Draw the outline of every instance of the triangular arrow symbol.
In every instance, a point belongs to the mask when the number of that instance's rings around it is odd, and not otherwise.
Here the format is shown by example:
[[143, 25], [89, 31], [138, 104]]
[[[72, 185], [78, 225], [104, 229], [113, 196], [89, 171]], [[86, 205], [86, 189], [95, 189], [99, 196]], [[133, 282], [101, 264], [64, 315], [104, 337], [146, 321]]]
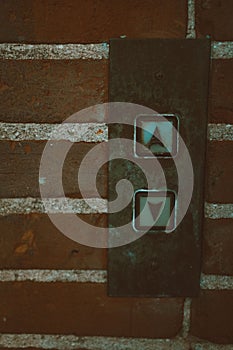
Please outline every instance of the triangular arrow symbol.
[[163, 201], [161, 201], [157, 203], [150, 203], [148, 200], [148, 205], [152, 216], [154, 221], [155, 222], [156, 222], [160, 215], [161, 210], [163, 203]]
[[164, 145], [161, 140], [161, 136], [158, 128], [156, 124], [155, 128], [154, 133], [153, 133], [151, 138], [149, 142], [145, 145], [149, 148], [154, 145], [158, 145], [164, 147]]

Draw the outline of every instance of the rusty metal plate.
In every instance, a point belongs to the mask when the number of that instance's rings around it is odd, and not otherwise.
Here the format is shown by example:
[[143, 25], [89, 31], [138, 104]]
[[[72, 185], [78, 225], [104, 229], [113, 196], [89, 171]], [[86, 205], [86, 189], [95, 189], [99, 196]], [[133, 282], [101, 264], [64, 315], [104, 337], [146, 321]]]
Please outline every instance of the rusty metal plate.
[[[179, 39], [112, 39], [110, 43], [110, 59], [109, 102], [130, 102], [146, 106], [164, 115], [178, 116], [179, 123], [174, 123], [185, 143], [191, 156], [194, 172], [194, 188], [191, 203], [182, 221], [171, 234], [163, 233], [164, 219], [157, 225], [136, 241], [126, 245], [108, 250], [108, 293], [112, 296], [146, 296], [151, 297], [162, 296], [197, 296], [199, 289], [201, 254], [201, 242], [202, 224], [204, 212], [204, 176], [207, 124], [207, 112], [208, 82], [210, 59], [210, 42], [206, 39], [191, 40]], [[134, 206], [144, 202], [142, 190], [146, 191], [147, 183], [143, 173], [134, 163], [121, 159], [110, 161], [109, 170], [109, 201], [114, 200], [116, 196], [115, 185], [121, 179], [127, 178], [133, 184], [136, 195], [135, 205], [133, 199], [126, 208], [119, 213], [109, 214], [109, 227], [116, 227], [125, 223], [133, 222], [134, 214]], [[178, 176], [173, 159], [163, 147], [153, 142], [151, 146], [157, 155], [165, 174], [168, 188], [176, 194], [178, 186]], [[109, 138], [129, 138], [133, 140], [135, 130], [127, 125], [115, 124], [109, 128]], [[146, 214], [139, 225], [145, 226], [152, 219]], [[155, 206], [159, 204], [159, 200], [152, 195], [151, 203]], [[172, 150], [177, 151], [176, 146], [172, 140]], [[143, 137], [139, 134], [139, 141], [143, 141]], [[163, 132], [162, 128], [158, 127], [158, 131]], [[167, 207], [169, 212], [170, 205], [168, 202]]]

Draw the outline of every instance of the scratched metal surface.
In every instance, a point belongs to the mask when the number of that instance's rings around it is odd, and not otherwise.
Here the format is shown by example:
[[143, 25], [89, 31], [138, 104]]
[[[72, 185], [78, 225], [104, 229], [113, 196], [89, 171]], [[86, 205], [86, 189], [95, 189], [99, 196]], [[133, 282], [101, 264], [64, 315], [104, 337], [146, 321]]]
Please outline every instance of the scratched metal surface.
[[[147, 106], [161, 113], [177, 113], [180, 117], [180, 132], [190, 152], [194, 170], [194, 188], [192, 200], [186, 215], [173, 234], [155, 233], [148, 233], [136, 241], [125, 246], [109, 249], [108, 254], [108, 293], [112, 296], [194, 296], [199, 293], [201, 241], [204, 195], [204, 169], [207, 127], [207, 108], [210, 43], [207, 39], [190, 40], [176, 39], [113, 39], [110, 43], [110, 61], [109, 100], [113, 102], [131, 102]], [[121, 178], [128, 178], [133, 184], [135, 190], [146, 186], [145, 177], [137, 167], [128, 161], [114, 160], [109, 167], [109, 200], [113, 200], [116, 196], [115, 185]], [[177, 189], [177, 174], [173, 161], [167, 159], [160, 161], [165, 173], [168, 185], [171, 189]], [[109, 215], [109, 227], [132, 221], [132, 202], [120, 213]], [[117, 124], [110, 127], [109, 132], [109, 138], [124, 137], [133, 138], [133, 129]]]

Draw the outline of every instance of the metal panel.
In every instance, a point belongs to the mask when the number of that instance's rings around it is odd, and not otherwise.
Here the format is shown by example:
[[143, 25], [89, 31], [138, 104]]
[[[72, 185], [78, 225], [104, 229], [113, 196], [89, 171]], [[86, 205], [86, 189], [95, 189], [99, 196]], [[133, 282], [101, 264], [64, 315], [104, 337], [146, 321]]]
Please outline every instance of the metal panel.
[[[108, 291], [110, 296], [194, 296], [198, 294], [199, 288], [201, 253], [201, 238], [204, 201], [203, 195], [207, 121], [207, 108], [210, 42], [206, 39], [191, 40], [179, 39], [113, 39], [110, 43], [110, 60], [109, 101], [114, 102], [132, 102], [149, 107], [160, 113], [179, 115], [179, 132], [186, 144], [192, 160], [194, 171], [194, 189], [192, 199], [188, 210], [183, 220], [173, 233], [167, 235], [163, 232], [149, 232], [134, 242], [120, 247], [108, 249]], [[109, 171], [109, 201], [116, 197], [115, 185], [121, 178], [127, 178], [133, 183], [135, 191], [146, 188], [145, 176], [138, 167], [127, 161], [118, 159], [110, 162]], [[166, 159], [158, 158], [165, 172], [168, 188], [177, 191], [177, 173], [172, 159]], [[124, 210], [119, 213], [109, 215], [109, 227], [115, 226], [132, 221], [133, 201]], [[109, 138], [126, 137], [133, 139], [133, 129], [123, 125], [115, 124], [110, 127]]]

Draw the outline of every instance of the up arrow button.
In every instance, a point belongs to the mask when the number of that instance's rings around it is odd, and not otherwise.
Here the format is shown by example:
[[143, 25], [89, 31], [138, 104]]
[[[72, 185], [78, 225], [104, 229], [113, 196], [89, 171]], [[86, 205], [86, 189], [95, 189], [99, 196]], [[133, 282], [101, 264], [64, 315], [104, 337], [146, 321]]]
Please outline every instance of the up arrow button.
[[[159, 118], [155, 115], [144, 115], [136, 117], [135, 130], [135, 155], [139, 157], [152, 158], [151, 152], [153, 156], [162, 157], [167, 157], [165, 158], [173, 157], [177, 154], [178, 150], [178, 141], [177, 137], [178, 133], [174, 132], [175, 128], [178, 132], [178, 125], [179, 123], [178, 116], [174, 114], [163, 114], [163, 119]], [[142, 150], [142, 148], [139, 149], [137, 142], [143, 144], [147, 149]]]

